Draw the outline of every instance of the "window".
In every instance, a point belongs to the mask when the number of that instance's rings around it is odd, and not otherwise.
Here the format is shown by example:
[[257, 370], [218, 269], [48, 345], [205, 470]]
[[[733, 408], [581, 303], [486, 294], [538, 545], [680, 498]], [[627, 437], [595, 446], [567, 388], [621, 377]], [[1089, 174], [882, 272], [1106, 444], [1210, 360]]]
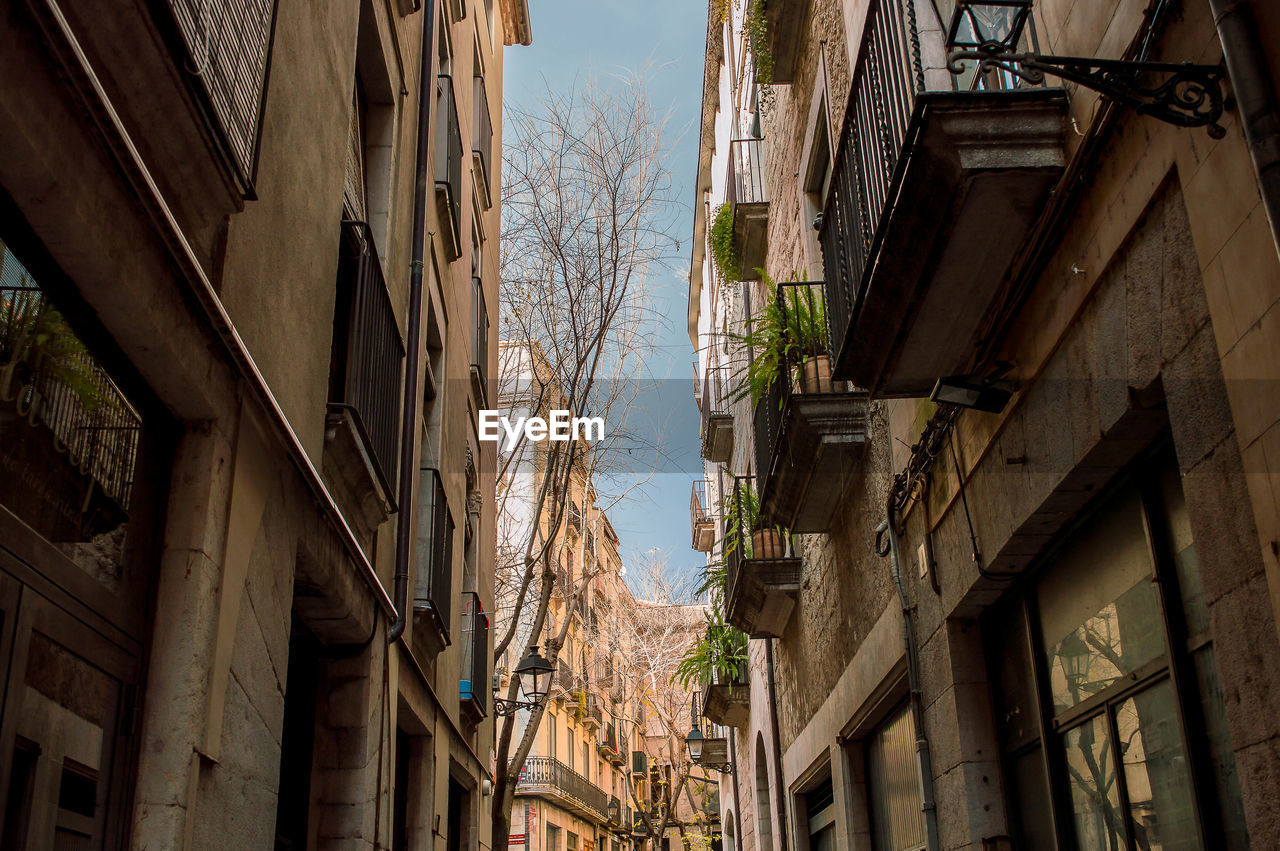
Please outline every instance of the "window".
[[878, 851], [918, 851], [925, 848], [925, 826], [920, 790], [921, 786], [915, 747], [916, 735], [914, 721], [908, 704], [904, 704], [886, 718], [866, 740], [867, 781], [874, 848]]
[[828, 776], [813, 788], [802, 795], [809, 839], [809, 851], [834, 851], [836, 846], [835, 837], [835, 812], [832, 779]]
[[[1247, 848], [1235, 768], [1228, 741], [1195, 552], [1174, 459], [1169, 455], [1143, 464], [1145, 475], [1124, 483], [1072, 532], [1042, 567], [1032, 588], [1010, 608], [994, 614], [986, 632], [1000, 673], [996, 692], [999, 723], [1015, 827], [1028, 846], [1053, 842], [1051, 824], [1058, 823], [1063, 842], [1084, 849], [1134, 848], [1202, 849], [1206, 835], [1216, 838], [1212, 848]], [[1191, 740], [1184, 733], [1189, 728], [1208, 732]], [[996, 654], [995, 641], [1012, 650]]]

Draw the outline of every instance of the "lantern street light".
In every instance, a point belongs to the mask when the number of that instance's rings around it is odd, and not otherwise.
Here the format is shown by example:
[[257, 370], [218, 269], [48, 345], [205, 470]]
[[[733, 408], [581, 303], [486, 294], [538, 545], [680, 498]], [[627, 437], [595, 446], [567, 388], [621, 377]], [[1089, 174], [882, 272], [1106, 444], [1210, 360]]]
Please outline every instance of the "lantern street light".
[[620, 803], [615, 799], [611, 799], [607, 805], [607, 816], [610, 823], [616, 824], [620, 824]]
[[[705, 753], [705, 745], [708, 740], [702, 733], [698, 724], [697, 693], [692, 696], [691, 712], [692, 728], [686, 736], [685, 741], [692, 762], [697, 765], [724, 774], [734, 774], [734, 766], [731, 759], [724, 762], [718, 762]], [[723, 752], [724, 738], [715, 740], [719, 743], [718, 751]]]
[[496, 694], [497, 689], [495, 685], [494, 711], [497, 716], [508, 716], [518, 709], [532, 709], [538, 707], [549, 692], [551, 676], [554, 670], [554, 665], [542, 656], [536, 644], [531, 647], [529, 652], [516, 666], [514, 672], [519, 679], [521, 689], [527, 701], [510, 701], [498, 698]]
[[[1220, 140], [1226, 132], [1218, 123], [1224, 109], [1221, 81], [1225, 69], [1220, 65], [1113, 60], [1084, 57], [1062, 57], [1018, 50], [1029, 19], [1033, 0], [957, 0], [947, 38], [948, 66], [953, 75], [965, 74], [967, 61], [975, 61], [982, 76], [1001, 70], [1035, 86], [1043, 83], [1046, 73], [1098, 92], [1145, 115], [1182, 127], [1206, 126], [1211, 137]], [[1159, 77], [1158, 81], [1143, 80], [1148, 74]]]

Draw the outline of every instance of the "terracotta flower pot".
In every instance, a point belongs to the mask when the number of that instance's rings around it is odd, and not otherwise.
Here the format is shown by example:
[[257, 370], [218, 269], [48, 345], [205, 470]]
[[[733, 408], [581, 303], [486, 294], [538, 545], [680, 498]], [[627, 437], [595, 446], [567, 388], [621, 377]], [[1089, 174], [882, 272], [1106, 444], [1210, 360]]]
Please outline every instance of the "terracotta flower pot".
[[777, 559], [785, 556], [781, 534], [775, 529], [767, 528], [753, 532], [751, 540], [752, 544], [751, 558], [759, 559]]
[[798, 387], [800, 393], [806, 394], [831, 392], [832, 388], [830, 356], [826, 355], [818, 355], [806, 359], [797, 368]]

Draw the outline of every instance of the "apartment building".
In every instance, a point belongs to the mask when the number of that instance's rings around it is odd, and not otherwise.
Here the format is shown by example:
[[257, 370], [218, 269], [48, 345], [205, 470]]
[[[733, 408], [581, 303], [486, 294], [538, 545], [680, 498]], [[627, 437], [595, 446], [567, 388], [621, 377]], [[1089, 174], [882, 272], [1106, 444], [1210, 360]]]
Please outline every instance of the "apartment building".
[[905, 0], [770, 0], [709, 5], [688, 331], [697, 350], [706, 482], [693, 498], [694, 543], [725, 569], [724, 615], [751, 638], [749, 672], [731, 693], [709, 683], [705, 711], [736, 730], [734, 784], [721, 782], [725, 817], [742, 849], [1271, 848], [1279, 843], [1280, 651], [1275, 379], [1280, 375], [1278, 204], [1264, 142], [1275, 119], [1280, 18], [1272, 4], [1129, 0], [978, 3]]
[[485, 314], [496, 302], [503, 46], [531, 40], [524, 0], [396, 0], [308, 4], [291, 0], [125, 3], [105, 15], [95, 5], [26, 0], [9, 4], [0, 27], [0, 375], [0, 672], [6, 695], [0, 719], [0, 846], [7, 848], [476, 848], [487, 843], [480, 807], [489, 767], [487, 613], [493, 609], [493, 453], [474, 436], [496, 351]]

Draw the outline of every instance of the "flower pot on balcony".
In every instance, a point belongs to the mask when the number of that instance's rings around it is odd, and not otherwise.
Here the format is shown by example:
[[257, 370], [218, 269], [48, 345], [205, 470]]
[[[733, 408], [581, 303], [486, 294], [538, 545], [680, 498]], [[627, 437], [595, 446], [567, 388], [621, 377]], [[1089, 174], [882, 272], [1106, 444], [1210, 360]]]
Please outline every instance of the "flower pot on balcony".
[[757, 559], [775, 559], [784, 558], [785, 552], [781, 534], [774, 528], [764, 528], [752, 533], [751, 542], [752, 548], [748, 556]]
[[823, 354], [807, 358], [796, 367], [796, 384], [801, 394], [826, 393], [832, 392], [831, 367], [830, 355]]

